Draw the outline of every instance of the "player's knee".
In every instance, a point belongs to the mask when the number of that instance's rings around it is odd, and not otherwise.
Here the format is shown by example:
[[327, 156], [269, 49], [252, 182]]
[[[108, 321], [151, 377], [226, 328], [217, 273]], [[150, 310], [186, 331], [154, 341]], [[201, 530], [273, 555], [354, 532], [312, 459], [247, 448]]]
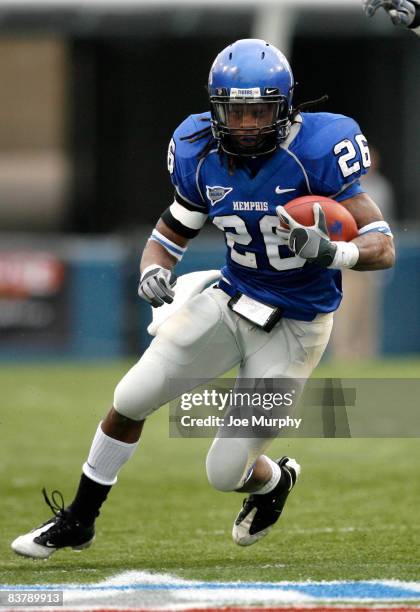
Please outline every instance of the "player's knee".
[[166, 377], [162, 367], [154, 361], [142, 359], [130, 369], [117, 385], [114, 392], [114, 406], [117, 412], [122, 415], [134, 420], [140, 420], [144, 419], [164, 403], [163, 390], [164, 392], [166, 381]]
[[207, 476], [210, 483], [215, 489], [226, 492], [236, 490], [242, 486], [248, 469], [248, 453], [244, 445], [239, 440], [224, 438], [218, 438], [214, 442], [209, 451], [206, 460], [206, 466]]

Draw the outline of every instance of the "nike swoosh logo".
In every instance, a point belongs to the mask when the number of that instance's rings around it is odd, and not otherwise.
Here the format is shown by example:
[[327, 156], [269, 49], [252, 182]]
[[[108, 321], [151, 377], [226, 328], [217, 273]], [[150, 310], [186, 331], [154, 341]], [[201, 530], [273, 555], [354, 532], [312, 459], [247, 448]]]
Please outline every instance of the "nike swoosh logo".
[[293, 188], [281, 189], [280, 186], [277, 186], [275, 189], [275, 193], [280, 195], [286, 193], [295, 191], [297, 190]]
[[265, 93], [267, 94], [265, 95], [270, 95], [277, 91], [277, 88], [275, 88], [271, 89], [267, 88]]

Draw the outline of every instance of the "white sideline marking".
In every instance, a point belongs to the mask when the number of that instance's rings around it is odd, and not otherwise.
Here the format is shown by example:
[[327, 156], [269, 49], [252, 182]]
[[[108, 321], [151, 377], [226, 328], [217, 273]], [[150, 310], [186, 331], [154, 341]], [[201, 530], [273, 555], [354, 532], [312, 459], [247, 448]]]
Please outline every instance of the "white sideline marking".
[[85, 583], [34, 585], [0, 585], [0, 589], [21, 590], [64, 590], [64, 608], [82, 610], [100, 608], [158, 610], [181, 610], [193, 607], [199, 608], [231, 606], [256, 606], [319, 605], [327, 603], [365, 604], [386, 606], [410, 602], [411, 605], [420, 603], [420, 582], [406, 582], [395, 580], [346, 581], [266, 582], [214, 582], [183, 579], [170, 574], [163, 574], [132, 570], [117, 574], [97, 583]]
[[[286, 603], [312, 601], [311, 597], [292, 590], [279, 591], [275, 590], [265, 591], [257, 586], [241, 591], [232, 584], [232, 588], [228, 588], [215, 592], [210, 583], [208, 588], [197, 588], [204, 583], [194, 580], [185, 580], [169, 574], [156, 574], [140, 571], [128, 571], [113, 576], [102, 582], [95, 584], [95, 587], [106, 587], [107, 602], [112, 605], [110, 598], [120, 599], [124, 593], [117, 589], [129, 585], [147, 585], [152, 586], [167, 585], [164, 595], [166, 602], [162, 604], [162, 598], [158, 590], [149, 592], [149, 599], [155, 599], [154, 607], [159, 602], [159, 608], [168, 609], [182, 609], [192, 604], [204, 607], [212, 605], [241, 604], [247, 604], [251, 602], [262, 603]], [[104, 597], [104, 591], [77, 591], [64, 593], [64, 605], [73, 603], [96, 600]], [[146, 599], [143, 592], [141, 598], [141, 607], [147, 607]], [[126, 593], [137, 593], [134, 589], [129, 588]], [[115, 591], [109, 590], [112, 586], [116, 587]], [[119, 601], [114, 601], [114, 605], [118, 605]]]

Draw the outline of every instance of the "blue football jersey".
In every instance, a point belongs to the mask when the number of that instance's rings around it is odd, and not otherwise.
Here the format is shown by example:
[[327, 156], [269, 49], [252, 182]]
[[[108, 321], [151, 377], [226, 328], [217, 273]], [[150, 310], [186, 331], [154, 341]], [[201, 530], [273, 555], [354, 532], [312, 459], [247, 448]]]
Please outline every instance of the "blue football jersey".
[[341, 273], [337, 270], [326, 269], [295, 255], [276, 232], [280, 222], [274, 209], [298, 197], [310, 194], [327, 196], [339, 202], [364, 191], [358, 180], [368, 170], [370, 159], [367, 143], [356, 121], [342, 115], [327, 113], [303, 113], [297, 117], [288, 138], [273, 154], [238, 164], [233, 171], [229, 167], [227, 155], [217, 153], [216, 144], [204, 158], [199, 159], [199, 154], [208, 138], [191, 143], [185, 137], [209, 125], [210, 113], [189, 116], [177, 129], [171, 141], [169, 170], [176, 190], [192, 209], [207, 214], [216, 227], [224, 232], [227, 248], [226, 263], [222, 270], [223, 275], [235, 289], [259, 301], [282, 308], [286, 317], [310, 321], [318, 314], [334, 311], [341, 301]]

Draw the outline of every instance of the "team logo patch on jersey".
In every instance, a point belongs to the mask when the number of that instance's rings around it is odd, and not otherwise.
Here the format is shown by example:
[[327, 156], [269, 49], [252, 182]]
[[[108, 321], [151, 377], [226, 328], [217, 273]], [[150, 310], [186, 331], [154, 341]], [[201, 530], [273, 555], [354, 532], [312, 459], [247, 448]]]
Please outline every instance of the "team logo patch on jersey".
[[214, 186], [206, 186], [206, 193], [207, 197], [210, 201], [212, 206], [224, 199], [233, 189], [232, 187]]

